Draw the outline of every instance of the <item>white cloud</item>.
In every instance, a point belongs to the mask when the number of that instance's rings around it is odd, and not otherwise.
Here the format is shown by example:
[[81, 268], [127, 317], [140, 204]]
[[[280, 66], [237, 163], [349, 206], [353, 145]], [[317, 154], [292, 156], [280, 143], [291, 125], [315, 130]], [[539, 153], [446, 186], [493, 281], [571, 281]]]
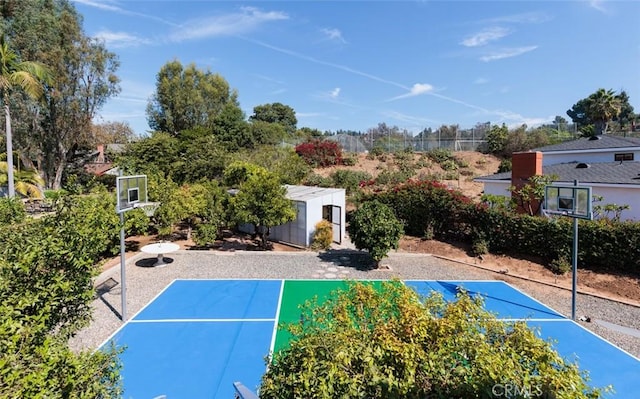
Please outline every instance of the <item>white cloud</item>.
[[296, 112], [296, 117], [303, 118], [307, 118], [320, 117], [324, 115], [324, 113], [314, 112], [307, 112], [309, 113], [301, 112]]
[[338, 41], [345, 44], [347, 43], [345, 39], [344, 39], [340, 30], [335, 28], [324, 28], [320, 31], [328, 38], [326, 39]]
[[341, 90], [342, 89], [338, 87], [338, 88], [333, 89], [329, 94], [330, 97], [334, 99], [338, 98]]
[[253, 7], [243, 7], [240, 12], [197, 19], [189, 21], [185, 21], [182, 28], [175, 30], [170, 37], [172, 41], [178, 42], [186, 40], [222, 36], [246, 34], [255, 30], [265, 23], [289, 19], [288, 15], [282, 12], [274, 11], [265, 12]]
[[132, 47], [138, 47], [136, 46], [151, 44], [151, 41], [145, 38], [140, 37], [124, 32], [113, 32], [104, 30], [99, 32], [94, 35], [97, 39], [104, 41], [107, 47], [119, 48]]
[[554, 18], [550, 15], [545, 13], [537, 12], [531, 12], [525, 13], [515, 14], [492, 18], [481, 22], [494, 24], [497, 23], [527, 24], [537, 23], [541, 23], [546, 22]]
[[534, 50], [539, 46], [535, 45], [533, 46], [527, 46], [523, 47], [502, 49], [501, 51], [492, 53], [481, 57], [480, 58], [481, 61], [488, 62], [494, 61], [502, 59], [509, 58], [521, 55]]
[[392, 98], [386, 101], [393, 101], [404, 98], [412, 97], [420, 95], [429, 93], [433, 91], [434, 87], [429, 84], [417, 83], [413, 85], [408, 93], [398, 96]]
[[489, 80], [485, 78], [481, 77], [480, 77], [476, 79], [475, 80], [473, 83], [479, 85], [485, 84], [489, 82]]
[[174, 26], [180, 26], [177, 24], [159, 17], [153, 15], [135, 12], [127, 10], [112, 4], [115, 4], [115, 2], [107, 0], [98, 1], [90, 0], [73, 0], [75, 3], [85, 5], [85, 6], [97, 8], [101, 10], [108, 11], [124, 15], [136, 16], [157, 21], [167, 25]]
[[604, 13], [608, 13], [609, 11], [604, 5], [605, 1], [603, 0], [589, 0], [589, 6], [594, 9], [600, 12]]
[[405, 114], [397, 111], [388, 110], [381, 112], [384, 116], [407, 123], [409, 123], [415, 126], [423, 127], [427, 124], [436, 124], [439, 122], [432, 119], [421, 117], [414, 116]]
[[460, 44], [467, 47], [475, 47], [487, 45], [490, 42], [498, 40], [508, 35], [510, 32], [508, 29], [500, 27], [493, 27], [491, 28], [487, 28], [464, 39]]

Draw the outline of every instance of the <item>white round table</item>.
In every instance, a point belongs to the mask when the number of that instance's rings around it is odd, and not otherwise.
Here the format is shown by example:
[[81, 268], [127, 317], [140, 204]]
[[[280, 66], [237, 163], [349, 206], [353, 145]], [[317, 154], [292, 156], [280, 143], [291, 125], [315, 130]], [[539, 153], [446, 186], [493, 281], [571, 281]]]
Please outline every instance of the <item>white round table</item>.
[[145, 253], [157, 255], [157, 260], [153, 266], [160, 267], [165, 266], [164, 255], [165, 254], [177, 251], [180, 248], [178, 244], [161, 242], [162, 243], [158, 243], [150, 244], [143, 246], [140, 250]]

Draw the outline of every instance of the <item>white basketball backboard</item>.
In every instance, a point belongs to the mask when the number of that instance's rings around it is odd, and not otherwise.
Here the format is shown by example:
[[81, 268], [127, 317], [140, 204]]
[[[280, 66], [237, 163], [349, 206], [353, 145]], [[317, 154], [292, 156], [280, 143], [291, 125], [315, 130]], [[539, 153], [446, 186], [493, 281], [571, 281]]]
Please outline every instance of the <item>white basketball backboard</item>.
[[147, 203], [147, 175], [136, 175], [134, 176], [118, 176], [116, 182], [116, 188], [117, 202], [116, 209], [117, 213], [122, 213], [134, 208], [137, 203]]
[[591, 220], [593, 218], [592, 205], [592, 192], [591, 187], [583, 186], [562, 186], [550, 185], [545, 187], [544, 211], [551, 214], [558, 214], [578, 218]]

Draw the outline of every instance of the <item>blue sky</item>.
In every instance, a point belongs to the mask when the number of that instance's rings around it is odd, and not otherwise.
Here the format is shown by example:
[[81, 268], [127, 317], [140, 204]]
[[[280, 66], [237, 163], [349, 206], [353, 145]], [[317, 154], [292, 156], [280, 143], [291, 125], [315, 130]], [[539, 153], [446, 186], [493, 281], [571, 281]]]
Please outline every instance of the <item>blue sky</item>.
[[107, 103], [96, 122], [126, 120], [139, 135], [149, 131], [145, 113], [146, 103], [155, 89], [156, 75], [163, 65], [173, 59], [221, 74], [238, 93], [240, 105], [249, 117], [256, 105], [278, 102], [291, 106], [296, 112], [299, 127], [306, 126], [324, 131], [342, 129], [365, 131], [381, 122], [417, 133], [424, 128], [456, 123], [466, 129], [480, 122], [535, 125], [549, 122], [558, 114], [568, 119], [566, 112], [574, 103], [601, 88], [627, 91], [636, 112], [640, 112], [640, 1], [295, 1], [276, 2], [264, 1], [72, 0], [84, 18], [85, 34], [100, 38], [120, 59], [121, 94]]

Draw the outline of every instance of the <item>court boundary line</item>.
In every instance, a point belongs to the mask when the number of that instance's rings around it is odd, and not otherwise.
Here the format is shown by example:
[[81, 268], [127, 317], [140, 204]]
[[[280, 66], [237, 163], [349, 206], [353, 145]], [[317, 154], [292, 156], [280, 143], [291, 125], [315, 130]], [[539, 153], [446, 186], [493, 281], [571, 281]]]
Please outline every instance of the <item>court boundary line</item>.
[[149, 306], [161, 295], [171, 286], [178, 280], [174, 279], [162, 289], [155, 295], [144, 305], [127, 320], [125, 321], [111, 334], [98, 346], [96, 350], [98, 350], [105, 345], [114, 338], [116, 334], [117, 334], [136, 317]]
[[576, 325], [588, 333], [603, 341], [609, 345], [631, 357], [633, 359], [639, 362], [640, 362], [640, 358], [637, 357], [620, 347], [608, 340], [602, 337], [596, 333], [585, 327], [579, 323], [570, 319], [566, 319], [564, 320], [560, 320], [558, 321], [563, 321], [575, 324]]
[[[563, 320], [568, 319], [565, 315], [553, 308], [547, 305], [528, 294], [506, 282], [501, 280], [402, 280], [406, 286], [406, 282], [438, 282], [461, 283], [477, 282], [484, 283], [499, 283], [508, 287], [514, 290], [533, 301], [541, 306], [550, 310], [553, 312]], [[484, 300], [492, 294], [489, 294], [475, 293], [481, 296]], [[533, 320], [531, 319], [512, 319], [515, 320]], [[498, 319], [501, 320], [508, 320], [506, 319]], [[523, 304], [517, 304], [521, 306]], [[458, 283], [458, 288], [460, 285]]]
[[284, 291], [285, 284], [286, 280], [281, 278], [280, 290], [279, 294], [274, 322], [269, 350], [269, 354], [272, 355], [274, 351], [277, 333], [278, 329], [279, 319]]
[[277, 320], [275, 318], [271, 319], [257, 319], [251, 318], [241, 319], [237, 318], [233, 319], [224, 319], [205, 318], [201, 319], [153, 319], [133, 320], [129, 321], [133, 324], [156, 323], [187, 323], [210, 322], [273, 322]]
[[557, 314], [563, 317], [563, 319], [570, 320], [569, 318], [562, 313], [552, 307], [545, 304], [541, 301], [537, 299], [525, 292], [520, 289], [519, 288], [512, 285], [510, 283], [499, 280], [500, 281], [510, 287], [519, 292], [523, 295], [529, 298], [535, 302], [550, 309]]

